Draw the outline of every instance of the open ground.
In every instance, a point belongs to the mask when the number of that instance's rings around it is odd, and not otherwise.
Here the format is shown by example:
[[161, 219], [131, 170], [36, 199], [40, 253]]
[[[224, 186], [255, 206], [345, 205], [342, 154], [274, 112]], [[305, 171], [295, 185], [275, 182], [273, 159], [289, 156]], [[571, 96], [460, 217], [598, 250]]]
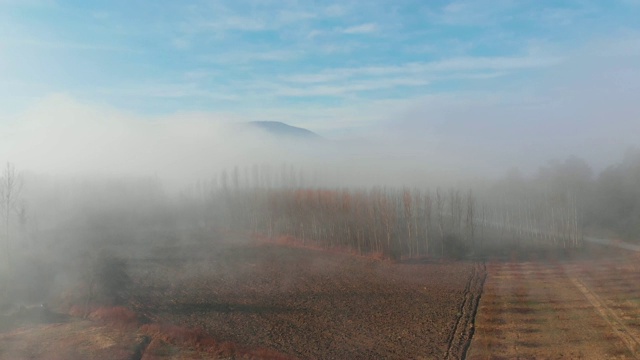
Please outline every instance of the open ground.
[[583, 253], [572, 256], [568, 259], [541, 259], [530, 261], [494, 261], [487, 264], [488, 275], [476, 319], [476, 327], [468, 359], [533, 359], [537, 358], [554, 359], [637, 359], [640, 355], [640, 267], [638, 253], [592, 246]]
[[44, 324], [27, 323], [4, 330], [0, 335], [0, 353], [3, 358], [90, 358], [149, 359], [163, 358], [340, 359], [493, 359], [531, 358], [638, 359], [640, 348], [640, 266], [637, 253], [592, 245], [582, 251], [556, 256], [531, 257], [523, 260], [456, 261], [423, 259], [394, 262], [338, 252], [283, 245], [236, 236], [221, 240], [176, 244], [156, 244], [151, 251], [132, 250], [130, 271], [134, 285], [128, 308], [134, 312], [93, 313], [85, 320], [72, 316]]
[[134, 273], [137, 280], [135, 303], [136, 310], [156, 322], [168, 322], [185, 326], [202, 328], [216, 339], [257, 347], [271, 348], [285, 354], [301, 358], [367, 359], [378, 358], [461, 358], [470, 340], [470, 326], [484, 276], [484, 268], [471, 262], [440, 262], [418, 261], [400, 264], [344, 254], [263, 243], [241, 242], [216, 243], [208, 252], [202, 252], [202, 246], [164, 249], [140, 264]]

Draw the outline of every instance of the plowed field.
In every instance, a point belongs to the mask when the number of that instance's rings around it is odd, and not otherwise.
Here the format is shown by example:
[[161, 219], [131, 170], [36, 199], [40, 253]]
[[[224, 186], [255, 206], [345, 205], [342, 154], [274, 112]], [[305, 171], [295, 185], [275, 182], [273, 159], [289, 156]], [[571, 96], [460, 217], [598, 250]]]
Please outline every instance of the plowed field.
[[398, 264], [348, 255], [244, 241], [240, 243], [218, 243], [205, 248], [201, 246], [160, 249], [137, 263], [134, 273], [136, 284], [133, 303], [136, 310], [154, 321], [201, 328], [217, 340], [234, 342], [243, 346], [268, 348], [293, 356], [306, 359], [404, 359], [461, 358], [467, 350], [472, 330], [472, 322], [484, 278], [484, 266], [468, 262], [414, 262], [410, 264]]

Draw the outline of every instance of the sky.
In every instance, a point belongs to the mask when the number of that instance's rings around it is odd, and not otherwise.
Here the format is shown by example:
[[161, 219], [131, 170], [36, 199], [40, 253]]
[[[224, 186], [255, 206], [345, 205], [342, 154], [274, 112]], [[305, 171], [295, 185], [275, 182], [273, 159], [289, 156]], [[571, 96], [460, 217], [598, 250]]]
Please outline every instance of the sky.
[[640, 0], [591, 1], [587, 0], [543, 1], [534, 0], [422, 1], [404, 0], [354, 1], [241, 0], [237, 1], [128, 1], [0, 0], [0, 122], [4, 127], [0, 140], [15, 143], [0, 148], [6, 156], [21, 159], [15, 147], [49, 138], [39, 129], [40, 138], [24, 135], [27, 127], [79, 129], [100, 130], [95, 121], [119, 124], [107, 132], [144, 132], [144, 123], [160, 122], [193, 123], [193, 117], [204, 123], [273, 120], [307, 128], [333, 139], [368, 138], [396, 139], [401, 152], [447, 154], [460, 160], [475, 157], [494, 168], [543, 163], [551, 158], [578, 154], [599, 167], [621, 157], [624, 148], [640, 145], [640, 20]]

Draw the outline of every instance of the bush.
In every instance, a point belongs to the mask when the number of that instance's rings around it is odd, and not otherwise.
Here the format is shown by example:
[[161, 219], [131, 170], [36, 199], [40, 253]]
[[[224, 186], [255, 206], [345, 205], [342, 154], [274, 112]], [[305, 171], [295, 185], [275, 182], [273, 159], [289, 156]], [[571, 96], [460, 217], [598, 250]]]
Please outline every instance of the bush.
[[102, 252], [99, 256], [94, 259], [89, 276], [89, 287], [88, 302], [94, 302], [105, 305], [122, 305], [128, 300], [129, 292], [132, 282], [128, 274], [127, 261], [122, 258], [110, 253]]
[[444, 238], [444, 252], [446, 257], [456, 259], [462, 259], [467, 255], [469, 251], [469, 247], [467, 243], [459, 236], [454, 234], [446, 234]]
[[385, 244], [383, 248], [383, 252], [384, 258], [389, 259], [387, 260], [397, 261], [401, 260], [402, 252], [401, 246], [400, 244], [396, 242], [392, 242], [390, 246], [388, 246]]
[[111, 301], [111, 304], [116, 305], [122, 304], [128, 300], [130, 287], [132, 282], [128, 274], [128, 265], [126, 260], [115, 256], [110, 255], [101, 259], [98, 270], [97, 277], [99, 288], [106, 299]]

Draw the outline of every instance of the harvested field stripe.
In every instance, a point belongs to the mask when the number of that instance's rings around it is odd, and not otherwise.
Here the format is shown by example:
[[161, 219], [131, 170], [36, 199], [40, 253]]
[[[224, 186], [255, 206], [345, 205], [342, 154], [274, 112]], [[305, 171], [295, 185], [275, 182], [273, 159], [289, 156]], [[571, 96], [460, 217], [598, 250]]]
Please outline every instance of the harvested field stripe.
[[617, 315], [594, 293], [584, 284], [578, 279], [568, 275], [568, 277], [578, 289], [587, 299], [597, 311], [600, 315], [610, 326], [614, 332], [625, 344], [636, 359], [639, 359], [638, 349], [640, 349], [640, 340], [633, 336], [632, 333]]

